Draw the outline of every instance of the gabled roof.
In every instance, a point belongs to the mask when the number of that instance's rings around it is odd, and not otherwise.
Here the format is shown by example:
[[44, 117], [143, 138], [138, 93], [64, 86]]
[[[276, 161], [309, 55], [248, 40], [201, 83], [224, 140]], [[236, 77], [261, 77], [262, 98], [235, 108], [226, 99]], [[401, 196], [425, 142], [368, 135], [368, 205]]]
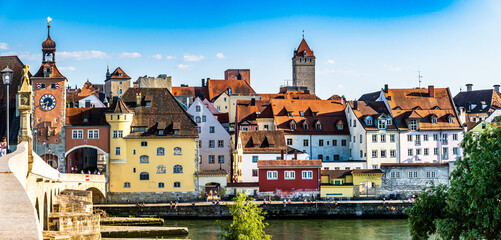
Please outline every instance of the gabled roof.
[[288, 93], [269, 94], [258, 94], [263, 98], [260, 100], [268, 100], [268, 101], [272, 99], [303, 99], [320, 100], [320, 98], [314, 94], [308, 94], [296, 92], [286, 92]]
[[132, 79], [120, 68], [122, 67], [117, 67], [111, 74], [109, 79], [116, 80], [128, 80]]
[[324, 176], [329, 176], [329, 179], [334, 179], [345, 178], [346, 176], [351, 174], [351, 170], [321, 170], [321, 175]]
[[256, 93], [252, 88], [246, 81], [240, 80], [219, 80], [209, 79], [207, 87], [208, 85], [209, 100], [212, 101], [218, 96], [223, 93], [229, 94], [229, 89], [231, 89], [231, 95], [250, 95]]
[[[302, 58], [306, 57], [311, 58], [315, 58], [313, 51], [310, 49], [304, 38], [303, 38], [300, 44], [295, 52], [293, 59], [294, 58]], [[304, 56], [304, 51], [306, 51], [306, 56]]]
[[[327, 135], [349, 135], [349, 130], [347, 124], [346, 115], [344, 111], [346, 105], [340, 101], [322, 100], [301, 100], [279, 99], [273, 99], [270, 101], [274, 116], [274, 120], [278, 130], [282, 130], [287, 134]], [[309, 127], [306, 132], [301, 125], [297, 125], [296, 131], [291, 131], [289, 123], [293, 120], [297, 123], [303, 120], [307, 120], [312, 123], [317, 119], [321, 121], [321, 130], [318, 131], [314, 126]], [[338, 130], [336, 126], [340, 121], [344, 126], [342, 130]], [[289, 117], [288, 112], [292, 113], [292, 117]], [[318, 115], [315, 117], [312, 111]], [[303, 111], [303, 116], [299, 113]]]
[[256, 100], [254, 105], [250, 104], [253, 102], [250, 100], [239, 100], [237, 101], [236, 110], [236, 123], [240, 124], [246, 121], [250, 123], [251, 124], [257, 124], [256, 120], [257, 116], [256, 112], [260, 112], [263, 113], [263, 112], [270, 103], [269, 101], [260, 100]]
[[257, 167], [260, 168], [319, 168], [323, 165], [321, 160], [258, 160], [257, 163]]
[[118, 98], [118, 100], [115, 106], [113, 113], [133, 113], [133, 111], [131, 111], [123, 101], [122, 98]]
[[359, 101], [375, 101], [379, 98], [381, 91], [376, 91], [378, 92], [367, 93], [362, 95], [358, 100]]
[[[377, 126], [377, 118], [384, 115], [390, 118], [390, 114], [384, 102], [378, 101], [350, 101], [350, 105], [353, 110], [359, 121], [366, 130], [379, 130]], [[395, 124], [392, 120], [392, 125], [387, 125], [387, 130], [398, 130]], [[365, 120], [368, 116], [372, 117], [373, 121], [372, 125], [367, 125]], [[356, 104], [356, 110], [354, 108]]]
[[58, 69], [55, 63], [56, 62], [48, 62], [46, 63], [41, 65], [41, 66], [37, 72], [32, 78], [36, 78], [34, 79], [41, 78], [45, 78], [44, 76], [44, 72], [43, 70], [45, 66], [51, 66], [52, 68], [52, 77], [50, 78], [61, 79], [66, 79], [66, 77], [61, 74]]
[[454, 101], [457, 107], [464, 107], [467, 113], [473, 114], [478, 113], [486, 113], [491, 111], [497, 108], [501, 108], [501, 94], [497, 92], [493, 89], [488, 89], [486, 90], [479, 90], [459, 92], [454, 98]]
[[191, 87], [187, 86], [187, 87], [182, 86], [180, 87], [172, 87], [172, 94], [175, 96], [189, 96], [193, 98], [207, 99], [209, 98], [208, 89], [207, 87]]
[[275, 153], [279, 153], [282, 151], [287, 151], [288, 147], [285, 142], [285, 138], [282, 131], [272, 130], [263, 130], [259, 131], [241, 131], [239, 135], [244, 153], [252, 152]]
[[[129, 88], [119, 99], [123, 100], [126, 106], [134, 112], [131, 127], [146, 127], [146, 133], [138, 132], [132, 133], [127, 136], [129, 138], [152, 137], [197, 137], [198, 135], [196, 123], [192, 119], [190, 115], [186, 112], [172, 95], [167, 88]], [[141, 101], [139, 107], [137, 104], [137, 94], [141, 94]], [[164, 135], [159, 135], [159, 130], [163, 130]], [[176, 135], [174, 130], [178, 130]]]
[[66, 108], [66, 117], [65, 126], [108, 126], [105, 117], [105, 112], [109, 110], [105, 108]]

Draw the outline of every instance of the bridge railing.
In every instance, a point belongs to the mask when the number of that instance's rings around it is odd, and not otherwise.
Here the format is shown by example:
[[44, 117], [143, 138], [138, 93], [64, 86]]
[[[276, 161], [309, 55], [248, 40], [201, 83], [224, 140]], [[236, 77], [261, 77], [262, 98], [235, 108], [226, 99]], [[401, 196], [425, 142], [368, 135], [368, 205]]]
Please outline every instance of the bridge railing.
[[105, 183], [106, 181], [105, 175], [88, 174], [72, 173], [62, 173], [58, 176], [60, 176], [60, 181], [63, 182], [88, 182]]

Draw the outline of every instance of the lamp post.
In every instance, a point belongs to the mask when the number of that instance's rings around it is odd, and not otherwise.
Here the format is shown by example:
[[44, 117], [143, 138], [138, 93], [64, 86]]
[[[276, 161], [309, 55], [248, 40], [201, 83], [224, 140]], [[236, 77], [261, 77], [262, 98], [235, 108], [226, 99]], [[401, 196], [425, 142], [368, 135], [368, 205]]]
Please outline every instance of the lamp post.
[[9, 88], [11, 81], [13, 73], [13, 69], [12, 71], [8, 66], [6, 68], [1, 71], [2, 78], [4, 86], [5, 84], [6, 86], [6, 120], [6, 138], [7, 140], [6, 153], [9, 153], [9, 106], [9, 99], [10, 95], [9, 92]]

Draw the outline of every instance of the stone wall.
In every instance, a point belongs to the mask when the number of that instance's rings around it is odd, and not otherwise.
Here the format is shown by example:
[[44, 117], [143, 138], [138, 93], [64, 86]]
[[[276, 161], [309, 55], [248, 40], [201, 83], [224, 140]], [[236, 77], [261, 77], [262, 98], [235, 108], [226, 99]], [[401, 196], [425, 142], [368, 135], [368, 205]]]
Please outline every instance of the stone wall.
[[[400, 199], [406, 199], [413, 195], [418, 193], [425, 187], [430, 185], [430, 182], [434, 182], [435, 185], [442, 184], [449, 185], [449, 165], [443, 164], [444, 165], [426, 166], [421, 165], [413, 166], [401, 166], [397, 167], [393, 166], [381, 166], [381, 170], [385, 173], [382, 178], [381, 194], [387, 197], [391, 195], [400, 196]], [[427, 176], [427, 172], [435, 172], [435, 177]], [[392, 177], [391, 172], [399, 173], [400, 177]], [[409, 178], [409, 172], [413, 172], [413, 176]], [[415, 172], [417, 172], [417, 177], [413, 177]]]
[[[315, 94], [315, 59], [310, 59], [309, 58], [307, 62], [301, 62], [300, 63], [298, 59], [293, 59], [293, 86], [306, 86], [309, 91], [311, 94]], [[300, 60], [304, 60], [306, 59], [302, 59]]]
[[107, 194], [107, 199], [108, 199], [107, 203], [144, 203], [167, 203], [171, 201], [175, 201], [175, 200], [178, 195], [182, 202], [189, 202], [195, 200], [201, 200], [201, 195], [197, 192], [111, 192]]
[[[262, 205], [267, 214], [266, 218], [406, 218], [403, 210], [412, 206], [410, 203], [393, 203], [389, 204], [377, 203], [298, 203], [296, 204], [289, 204], [285, 206], [282, 204], [270, 204]], [[172, 219], [173, 218], [195, 219], [204, 218], [210, 219], [227, 218], [231, 217], [229, 210], [227, 205], [215, 205], [179, 206], [175, 209], [171, 209], [168, 205], [160, 206], [147, 206], [143, 207], [129, 206], [100, 206], [95, 208], [101, 209], [111, 216], [119, 216], [123, 217], [136, 216], [152, 216]]]

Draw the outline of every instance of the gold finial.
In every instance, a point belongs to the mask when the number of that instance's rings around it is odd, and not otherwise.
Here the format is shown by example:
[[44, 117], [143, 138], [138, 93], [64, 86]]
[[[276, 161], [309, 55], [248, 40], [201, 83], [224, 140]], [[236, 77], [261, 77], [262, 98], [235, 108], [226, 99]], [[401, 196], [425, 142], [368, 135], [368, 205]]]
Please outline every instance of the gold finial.
[[47, 18], [48, 25], [49, 27], [52, 20], [52, 18], [48, 17]]

